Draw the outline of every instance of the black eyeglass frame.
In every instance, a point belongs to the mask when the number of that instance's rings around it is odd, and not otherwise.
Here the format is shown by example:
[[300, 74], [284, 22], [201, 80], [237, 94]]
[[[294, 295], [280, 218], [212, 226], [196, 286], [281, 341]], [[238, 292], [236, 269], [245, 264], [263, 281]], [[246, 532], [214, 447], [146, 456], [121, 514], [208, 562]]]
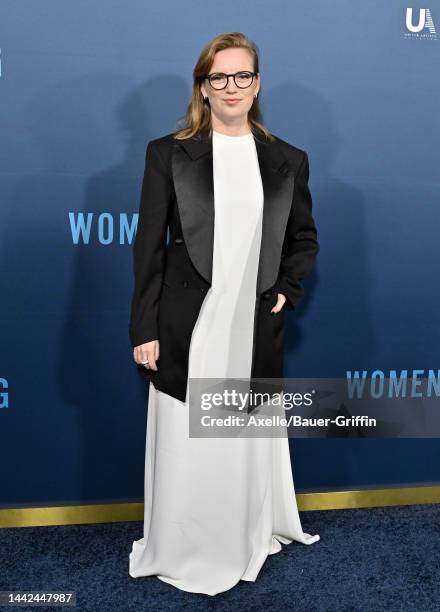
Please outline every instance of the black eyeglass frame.
[[[218, 91], [224, 89], [228, 86], [229, 81], [229, 77], [233, 77], [234, 82], [237, 87], [241, 89], [246, 89], [250, 87], [253, 83], [255, 78], [259, 73], [250, 71], [243, 70], [236, 73], [232, 73], [228, 74], [220, 72], [216, 72], [208, 74], [202, 76], [203, 79], [208, 79], [210, 86], [214, 89]], [[251, 75], [252, 77], [250, 84], [245, 87], [238, 85], [235, 79], [236, 76], [244, 73]], [[210, 77], [215, 75], [219, 75], [226, 76], [226, 84], [222, 87], [219, 88], [215, 87], [211, 84]]]

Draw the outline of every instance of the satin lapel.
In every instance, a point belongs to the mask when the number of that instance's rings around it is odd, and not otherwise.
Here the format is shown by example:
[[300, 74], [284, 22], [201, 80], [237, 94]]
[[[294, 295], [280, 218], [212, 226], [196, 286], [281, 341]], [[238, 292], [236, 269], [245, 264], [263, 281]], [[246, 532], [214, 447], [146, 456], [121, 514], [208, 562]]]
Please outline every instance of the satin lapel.
[[[175, 141], [172, 158], [172, 169], [178, 207], [185, 241], [192, 263], [205, 280], [211, 284], [214, 236], [214, 195], [212, 141], [211, 137], [205, 136], [199, 139], [193, 138]], [[287, 159], [277, 142], [267, 143], [260, 134], [254, 135], [264, 194], [262, 231], [256, 292], [260, 294], [273, 286], [277, 279], [285, 230], [292, 203], [294, 183], [294, 175]]]
[[277, 280], [283, 243], [287, 222], [292, 205], [294, 185], [294, 175], [287, 158], [282, 152], [281, 147], [277, 141], [269, 143], [259, 137], [255, 139], [264, 194], [262, 233], [257, 282], [257, 293], [262, 293], [272, 287]]
[[214, 234], [214, 196], [213, 173], [213, 160], [211, 140], [206, 138], [199, 140], [193, 138], [185, 140], [175, 141], [172, 158], [172, 170], [177, 202], [182, 226], [182, 230], [186, 246], [192, 263], [205, 280], [211, 284]]

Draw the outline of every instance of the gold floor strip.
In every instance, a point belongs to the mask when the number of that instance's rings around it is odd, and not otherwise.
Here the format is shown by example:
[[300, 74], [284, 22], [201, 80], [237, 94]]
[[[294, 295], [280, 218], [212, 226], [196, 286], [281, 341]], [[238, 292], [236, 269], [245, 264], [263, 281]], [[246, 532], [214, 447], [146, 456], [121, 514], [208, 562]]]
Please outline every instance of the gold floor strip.
[[390, 506], [420, 504], [433, 504], [440, 503], [440, 485], [433, 486], [420, 486], [377, 489], [367, 489], [329, 492], [317, 492], [298, 494], [297, 497], [299, 510], [320, 510], [345, 509]]
[[[41, 507], [4, 508], [0, 510], [0, 528], [102, 523], [136, 521], [143, 520], [144, 503], [109, 503], [107, 504], [72, 505]], [[440, 503], [440, 485], [426, 486], [323, 492], [300, 493], [296, 495], [299, 511], [313, 510], [350, 509], [357, 508]]]

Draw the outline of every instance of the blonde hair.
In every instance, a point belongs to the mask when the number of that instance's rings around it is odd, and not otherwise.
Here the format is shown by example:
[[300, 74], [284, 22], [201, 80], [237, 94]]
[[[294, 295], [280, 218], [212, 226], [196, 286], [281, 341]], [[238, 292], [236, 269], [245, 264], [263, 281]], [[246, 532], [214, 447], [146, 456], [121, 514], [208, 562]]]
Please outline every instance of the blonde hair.
[[[259, 59], [257, 46], [241, 32], [226, 32], [215, 37], [204, 47], [193, 70], [193, 86], [192, 95], [184, 117], [185, 127], [177, 131], [174, 135], [174, 139], [187, 139], [202, 132], [211, 131], [212, 127], [211, 120], [211, 110], [208, 100], [204, 100], [201, 90], [204, 75], [208, 74], [214, 61], [214, 57], [217, 52], [231, 47], [247, 49], [253, 58], [253, 68], [255, 72], [259, 73]], [[262, 115], [257, 97], [254, 101], [248, 113], [248, 122], [252, 132], [259, 130], [268, 141], [273, 141], [274, 137], [262, 123]]]

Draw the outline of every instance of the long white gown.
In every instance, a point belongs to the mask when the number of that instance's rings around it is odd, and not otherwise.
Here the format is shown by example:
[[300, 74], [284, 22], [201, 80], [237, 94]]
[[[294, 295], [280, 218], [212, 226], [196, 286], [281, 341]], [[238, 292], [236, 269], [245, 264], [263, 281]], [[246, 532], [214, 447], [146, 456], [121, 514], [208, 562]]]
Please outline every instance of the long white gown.
[[[312, 536], [303, 532], [297, 506], [287, 437], [209, 438], [189, 437], [188, 397], [182, 402], [157, 389], [150, 382], [146, 439], [143, 537], [134, 542], [129, 559], [129, 574], [133, 577], [155, 575], [161, 580], [185, 591], [213, 595], [230, 589], [241, 580], [255, 581], [268, 555], [281, 551], [281, 543], [299, 542], [310, 545], [321, 538], [318, 534]], [[189, 378], [250, 377], [256, 284], [262, 224], [263, 190], [254, 140], [251, 133], [241, 136], [229, 136], [213, 131], [213, 156], [215, 219], [212, 285], [205, 298], [192, 335], [189, 359]]]

